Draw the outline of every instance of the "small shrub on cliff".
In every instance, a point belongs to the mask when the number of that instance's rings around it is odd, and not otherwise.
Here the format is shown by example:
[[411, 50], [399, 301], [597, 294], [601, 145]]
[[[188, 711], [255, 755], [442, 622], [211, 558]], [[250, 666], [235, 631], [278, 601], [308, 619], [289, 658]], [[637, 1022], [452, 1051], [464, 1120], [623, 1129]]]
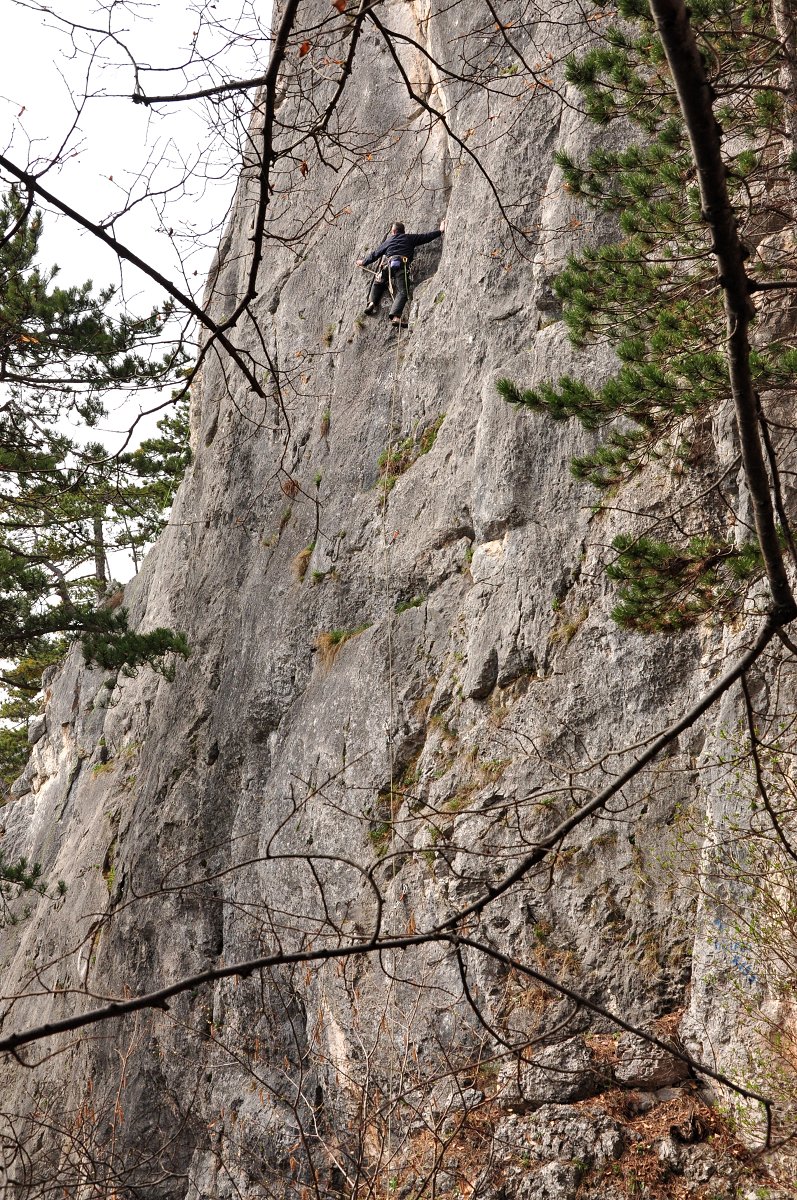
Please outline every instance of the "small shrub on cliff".
[[445, 419], [445, 414], [441, 414], [436, 420], [425, 428], [419, 436], [413, 434], [397, 443], [389, 445], [380, 455], [377, 461], [379, 487], [383, 496], [389, 494], [400, 477], [423, 455], [429, 452], [433, 447], [440, 429]]
[[66, 651], [67, 644], [62, 638], [49, 642], [43, 640], [30, 648], [29, 653], [2, 672], [2, 682], [6, 698], [0, 701], [0, 801], [7, 798], [10, 786], [23, 770], [30, 753], [27, 732], [28, 720], [40, 710], [39, 696], [42, 674], [47, 667], [61, 659]]
[[[40, 863], [30, 863], [27, 858], [22, 857], [15, 861], [7, 861], [0, 851], [0, 927], [17, 924], [21, 917], [29, 915], [28, 908], [23, 908], [20, 912], [16, 902], [29, 893], [43, 897], [48, 894], [48, 885], [42, 877], [42, 868]], [[52, 892], [52, 898], [64, 895], [67, 889], [64, 881], [59, 881]]]

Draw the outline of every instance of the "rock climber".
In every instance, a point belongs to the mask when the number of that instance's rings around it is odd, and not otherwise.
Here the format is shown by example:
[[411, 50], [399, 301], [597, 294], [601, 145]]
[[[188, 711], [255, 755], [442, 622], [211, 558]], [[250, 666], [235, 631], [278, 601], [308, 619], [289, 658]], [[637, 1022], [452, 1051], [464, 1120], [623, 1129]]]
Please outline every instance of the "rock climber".
[[388, 238], [365, 258], [357, 260], [357, 266], [365, 267], [381, 258], [383, 262], [377, 271], [370, 290], [365, 312], [369, 316], [376, 316], [383, 294], [389, 288], [394, 299], [388, 315], [395, 326], [403, 326], [402, 315], [405, 305], [411, 294], [410, 268], [416, 247], [439, 238], [445, 232], [445, 221], [441, 221], [439, 229], [425, 233], [407, 234], [403, 223], [395, 221]]

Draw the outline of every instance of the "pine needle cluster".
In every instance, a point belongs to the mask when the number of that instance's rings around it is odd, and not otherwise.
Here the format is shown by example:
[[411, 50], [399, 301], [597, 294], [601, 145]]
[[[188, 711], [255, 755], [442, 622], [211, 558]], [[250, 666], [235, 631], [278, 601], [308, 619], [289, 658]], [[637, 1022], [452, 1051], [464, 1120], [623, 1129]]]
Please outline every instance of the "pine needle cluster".
[[741, 592], [748, 583], [762, 575], [762, 561], [758, 546], [751, 542], [740, 548], [707, 535], [690, 539], [683, 547], [645, 537], [636, 538], [623, 534], [614, 541], [617, 559], [606, 568], [607, 575], [618, 584], [618, 602], [611, 615], [618, 624], [645, 633], [677, 632], [686, 629], [708, 614], [730, 619], [737, 610]]

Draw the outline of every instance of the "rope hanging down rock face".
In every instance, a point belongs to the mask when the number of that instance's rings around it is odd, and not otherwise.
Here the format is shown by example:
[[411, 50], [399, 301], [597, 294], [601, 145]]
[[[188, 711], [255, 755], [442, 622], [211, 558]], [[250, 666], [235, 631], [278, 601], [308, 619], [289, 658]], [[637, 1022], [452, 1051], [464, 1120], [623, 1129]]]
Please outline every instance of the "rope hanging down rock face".
[[[387, 643], [388, 673], [388, 712], [386, 732], [386, 740], [388, 755], [389, 781], [389, 802], [391, 831], [394, 805], [394, 749], [393, 745], [394, 697], [393, 607], [391, 601], [391, 551], [393, 539], [388, 536], [386, 521], [389, 490], [385, 479], [382, 487], [381, 510], [381, 530], [384, 554], [385, 616]], [[386, 462], [388, 473], [392, 462], [395, 439], [395, 416], [403, 323], [399, 322], [397, 329], [396, 350], [390, 405]]]
[[[384, 554], [385, 610], [388, 670], [388, 710], [386, 730], [386, 743], [388, 756], [389, 786], [388, 804], [391, 842], [393, 837], [395, 759], [393, 741], [394, 709], [394, 666], [393, 625], [394, 611], [391, 592], [391, 550], [395, 538], [388, 536], [386, 519], [389, 490], [385, 482], [382, 489], [381, 508], [381, 531]], [[389, 471], [395, 442], [395, 417], [403, 324], [400, 318], [397, 330], [396, 351], [391, 392], [386, 463]], [[388, 1104], [386, 1128], [387, 1145], [385, 1159], [385, 1195], [388, 1199], [392, 1193], [390, 1169], [392, 1157], [392, 1110], [394, 1077], [392, 1045], [389, 1050], [388, 1073]], [[393, 1002], [394, 972], [390, 971], [385, 1011], [388, 1016]], [[412, 302], [408, 297], [408, 313]]]

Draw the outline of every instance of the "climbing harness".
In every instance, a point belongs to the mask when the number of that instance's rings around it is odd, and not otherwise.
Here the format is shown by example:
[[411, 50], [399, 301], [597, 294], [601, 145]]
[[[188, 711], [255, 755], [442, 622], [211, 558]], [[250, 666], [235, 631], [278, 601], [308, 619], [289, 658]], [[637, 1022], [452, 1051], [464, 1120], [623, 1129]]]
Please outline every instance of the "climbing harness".
[[410, 286], [410, 278], [408, 268], [409, 260], [407, 256], [395, 256], [390, 259], [387, 265], [388, 277], [388, 287], [391, 297], [395, 297], [393, 278], [393, 271], [400, 266], [403, 266], [405, 292], [408, 303], [411, 297]]
[[[394, 272], [401, 268], [403, 272], [404, 293], [406, 298], [405, 304], [411, 305], [412, 299], [412, 279], [410, 271], [410, 261], [408, 256], [392, 256], [389, 260], [383, 255], [377, 268], [373, 269], [361, 265], [362, 270], [373, 276], [373, 283], [368, 285], [365, 309], [367, 315], [376, 315], [377, 310], [372, 304], [370, 297], [373, 284], [378, 283], [382, 285], [386, 285], [392, 300], [395, 300]], [[394, 324], [407, 328], [402, 314]]]

